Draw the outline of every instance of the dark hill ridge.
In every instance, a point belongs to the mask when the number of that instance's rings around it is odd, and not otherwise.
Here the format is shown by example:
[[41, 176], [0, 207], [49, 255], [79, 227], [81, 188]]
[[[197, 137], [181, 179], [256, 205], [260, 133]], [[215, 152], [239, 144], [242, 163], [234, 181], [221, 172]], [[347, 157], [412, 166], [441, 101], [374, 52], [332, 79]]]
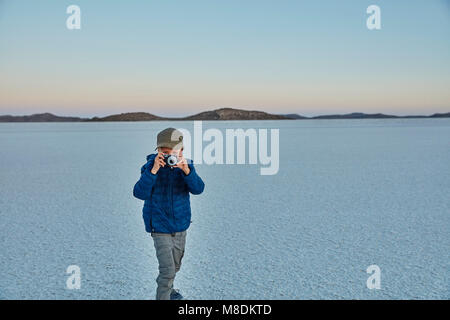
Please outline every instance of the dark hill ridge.
[[124, 113], [98, 118], [100, 117], [94, 117], [90, 119], [86, 120], [87, 121], [141, 121], [146, 121], [163, 120], [167, 119], [149, 113], [143, 112], [136, 112], [132, 113]]
[[374, 114], [356, 113], [349, 113], [351, 114], [346, 114], [340, 115], [336, 114], [334, 115], [330, 115], [316, 116], [311, 118], [314, 119], [363, 119], [361, 118], [370, 119], [391, 118], [398, 118], [398, 116], [381, 114], [381, 113]]
[[280, 115], [270, 114], [265, 112], [259, 111], [251, 111], [229, 108], [215, 109], [217, 110], [203, 112], [190, 116], [182, 118], [182, 120], [279, 120], [290, 119], [284, 115]]
[[428, 117], [435, 118], [441, 118], [441, 117], [443, 118], [450, 117], [450, 112], [446, 113], [436, 113]]
[[0, 116], [0, 122], [76, 122], [88, 120], [83, 118], [75, 117], [71, 117], [57, 116], [50, 113], [42, 113], [40, 114], [36, 114], [20, 116], [16, 116], [6, 115]]
[[284, 114], [284, 116], [290, 119], [309, 119], [308, 117], [302, 116], [298, 114]]
[[73, 117], [57, 116], [50, 113], [46, 113], [18, 116], [6, 115], [0, 116], [0, 122], [91, 122], [114, 121], [161, 121], [214, 120], [303, 120], [340, 119], [374, 119], [397, 118], [446, 118], [450, 117], [450, 113], [437, 113], [428, 116], [420, 115], [403, 116], [387, 115], [379, 113], [374, 114], [356, 113], [327, 115], [323, 115], [311, 117], [307, 117], [296, 114], [272, 114], [260, 111], [253, 111], [229, 108], [222, 108], [214, 110], [202, 112], [191, 116], [173, 118], [165, 117], [161, 117], [145, 112], [138, 112], [124, 113], [100, 117], [87, 118]]
[[318, 120], [325, 119], [378, 119], [399, 118], [397, 119], [406, 118], [445, 118], [450, 117], [450, 112], [448, 113], [436, 113], [428, 116], [424, 115], [408, 115], [404, 116], [388, 115], [380, 113], [373, 114], [359, 113], [352, 113], [339, 115], [339, 114], [328, 115], [324, 115], [311, 117], [307, 117], [296, 114], [285, 114], [286, 117], [292, 119]]

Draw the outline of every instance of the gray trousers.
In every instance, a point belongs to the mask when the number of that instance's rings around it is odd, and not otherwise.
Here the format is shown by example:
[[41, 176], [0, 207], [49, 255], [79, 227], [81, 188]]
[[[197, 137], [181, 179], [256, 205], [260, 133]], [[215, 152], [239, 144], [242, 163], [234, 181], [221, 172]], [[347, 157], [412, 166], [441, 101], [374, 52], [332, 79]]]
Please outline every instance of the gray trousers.
[[173, 284], [176, 274], [180, 269], [181, 265], [181, 261], [184, 255], [186, 238], [186, 231], [178, 232], [172, 234], [168, 233], [158, 233], [152, 232], [151, 236], [153, 239], [159, 266], [159, 274], [156, 280], [157, 283], [156, 300], [170, 300], [170, 294], [173, 289]]

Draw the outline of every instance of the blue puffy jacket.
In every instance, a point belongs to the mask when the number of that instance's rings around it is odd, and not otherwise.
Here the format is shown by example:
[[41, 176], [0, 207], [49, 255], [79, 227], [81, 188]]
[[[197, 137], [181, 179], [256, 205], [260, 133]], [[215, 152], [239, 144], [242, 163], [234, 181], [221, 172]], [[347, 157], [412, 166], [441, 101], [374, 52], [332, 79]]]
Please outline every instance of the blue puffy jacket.
[[147, 156], [147, 163], [142, 166], [141, 171], [141, 176], [135, 185], [133, 190], [133, 194], [137, 199], [145, 200], [143, 210], [143, 216], [146, 232], [152, 232], [169, 233], [185, 231], [189, 227], [191, 222], [190, 193], [195, 194], [199, 194], [203, 192], [204, 188], [204, 183], [198, 175], [192, 163], [188, 159], [188, 165], [190, 169], [190, 173], [186, 176], [180, 168], [175, 168], [166, 166], [159, 169], [156, 175], [152, 174], [151, 172], [156, 154], [151, 154]]

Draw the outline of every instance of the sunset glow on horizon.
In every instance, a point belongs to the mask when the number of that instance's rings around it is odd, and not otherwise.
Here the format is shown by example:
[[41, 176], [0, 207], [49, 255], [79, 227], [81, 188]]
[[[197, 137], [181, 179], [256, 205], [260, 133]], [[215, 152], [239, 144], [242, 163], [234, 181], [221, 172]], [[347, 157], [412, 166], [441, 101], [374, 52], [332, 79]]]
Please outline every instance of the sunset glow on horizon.
[[[113, 1], [20, 1], [2, 0], [0, 4], [0, 114], [20, 115], [45, 112], [57, 114], [89, 117], [141, 111], [163, 116], [183, 116], [224, 107], [265, 111], [271, 113], [297, 113], [305, 116], [357, 112], [394, 114], [398, 115], [417, 114], [425, 115], [450, 111], [450, 4], [446, 0], [430, 1], [280, 1]], [[368, 30], [366, 26], [366, 9], [371, 3], [381, 7], [382, 30]], [[66, 29], [66, 7], [76, 3], [81, 9], [81, 30]]]

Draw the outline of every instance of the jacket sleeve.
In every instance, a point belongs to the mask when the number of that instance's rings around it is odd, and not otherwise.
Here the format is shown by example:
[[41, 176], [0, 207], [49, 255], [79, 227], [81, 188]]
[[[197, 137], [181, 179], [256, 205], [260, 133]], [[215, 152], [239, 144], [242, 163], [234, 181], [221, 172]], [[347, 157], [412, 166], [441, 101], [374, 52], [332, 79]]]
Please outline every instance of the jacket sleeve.
[[196, 195], [201, 194], [204, 190], [205, 185], [203, 181], [197, 173], [192, 163], [188, 164], [190, 171], [188, 175], [182, 175], [184, 176], [184, 180], [188, 188], [189, 192]]
[[156, 181], [157, 175], [151, 174], [151, 169], [153, 166], [153, 159], [142, 166], [141, 171], [141, 177], [136, 183], [133, 190], [133, 196], [141, 200], [149, 200], [151, 197], [151, 192], [154, 185]]

